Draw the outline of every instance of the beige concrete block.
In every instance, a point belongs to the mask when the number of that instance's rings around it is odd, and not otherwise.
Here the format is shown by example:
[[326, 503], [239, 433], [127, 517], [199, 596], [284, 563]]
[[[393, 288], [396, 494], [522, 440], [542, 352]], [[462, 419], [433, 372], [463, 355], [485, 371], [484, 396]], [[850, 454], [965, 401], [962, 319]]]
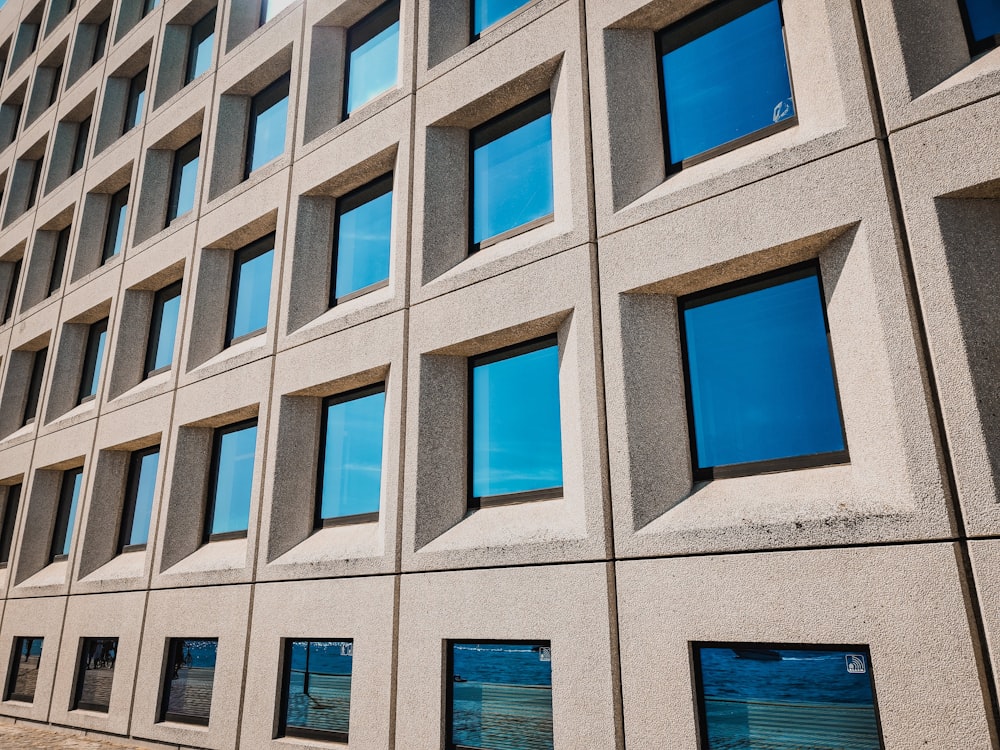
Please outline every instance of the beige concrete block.
[[44, 597], [30, 600], [6, 602], [3, 608], [3, 622], [0, 628], [0, 668], [4, 677], [4, 687], [5, 695], [11, 669], [11, 661], [15, 656], [15, 639], [19, 637], [44, 638], [41, 657], [37, 665], [34, 699], [31, 703], [20, 701], [0, 701], [0, 714], [20, 719], [45, 721], [49, 712], [58, 656], [60, 648], [62, 624], [67, 602], [67, 597]]

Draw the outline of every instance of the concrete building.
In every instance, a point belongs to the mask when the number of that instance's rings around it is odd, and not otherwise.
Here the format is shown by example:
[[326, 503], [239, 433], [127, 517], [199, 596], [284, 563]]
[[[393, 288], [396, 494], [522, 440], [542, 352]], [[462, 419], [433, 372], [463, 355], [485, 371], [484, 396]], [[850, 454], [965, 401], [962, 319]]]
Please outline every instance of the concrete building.
[[[475, 15], [490, 4], [463, 0], [7, 0], [0, 9], [0, 716], [132, 739], [147, 748], [466, 748], [456, 729], [459, 644], [516, 644], [550, 666], [550, 711], [526, 712], [528, 726], [480, 746], [559, 750], [717, 748], [707, 661], [714, 643], [749, 664], [793, 663], [792, 651], [829, 652], [871, 695], [856, 742], [844, 714], [831, 709], [830, 743], [814, 746], [936, 749], [998, 748], [996, 664], [1000, 655], [1000, 27], [983, 30], [998, 6], [982, 0], [781, 0], [777, 77], [790, 87], [764, 125], [680, 153], [667, 59], [687, 43], [778, 0], [532, 0], [508, 3], [498, 18]], [[708, 387], [691, 368], [695, 306], [740, 297], [788, 278], [812, 278], [824, 377], [799, 378], [786, 401], [809, 412], [820, 397], [796, 395], [800, 380], [828, 383], [831, 425], [826, 447], [710, 463], [691, 389]], [[520, 187], [514, 209], [534, 214], [480, 232], [479, 202], [525, 165], [490, 161], [485, 149], [528, 122], [548, 123], [542, 146], [552, 165]], [[472, 441], [506, 439], [478, 422], [488, 405], [530, 425], [533, 459], [559, 474], [526, 490], [477, 490], [500, 454]], [[355, 419], [342, 404], [378, 408], [374, 506], [327, 512], [329, 472], [360, 482], [338, 419]], [[315, 720], [291, 713], [313, 642], [350, 661], [349, 704], [309, 704], [320, 718], [338, 710], [348, 726], [301, 731]], [[476, 378], [481, 368], [519, 353], [550, 351], [556, 402], [519, 410]], [[384, 270], [369, 277], [339, 267], [351, 211], [387, 195]], [[388, 82], [354, 80], [367, 59], [393, 49]], [[813, 747], [793, 732], [768, 747]], [[758, 718], [784, 732], [782, 713]]]

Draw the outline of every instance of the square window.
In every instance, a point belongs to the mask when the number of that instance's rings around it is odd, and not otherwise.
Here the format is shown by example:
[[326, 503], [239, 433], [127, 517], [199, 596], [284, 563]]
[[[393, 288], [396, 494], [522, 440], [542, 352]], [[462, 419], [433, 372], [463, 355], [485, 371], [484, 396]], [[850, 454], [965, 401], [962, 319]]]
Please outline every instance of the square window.
[[71, 226], [66, 226], [58, 232], [54, 249], [48, 289], [48, 295], [49, 297], [61, 288], [68, 253], [70, 236]]
[[484, 31], [511, 15], [528, 3], [529, 0], [471, 0], [472, 4], [471, 25], [471, 41], [477, 40]]
[[44, 639], [40, 637], [15, 637], [11, 658], [11, 663], [4, 700], [32, 703], [37, 685], [38, 674]]
[[180, 305], [182, 281], [178, 281], [157, 291], [154, 297], [145, 363], [145, 377], [168, 370], [172, 363], [175, 345]]
[[551, 110], [549, 91], [538, 96], [470, 131], [471, 173], [471, 250], [479, 250], [489, 239], [489, 244], [551, 220], [554, 209]]
[[208, 70], [212, 62], [217, 9], [213, 8], [191, 27], [184, 81], [185, 85], [195, 80]]
[[79, 467], [67, 470], [62, 473], [57, 510], [50, 553], [50, 562], [67, 559], [71, 548], [75, 521], [81, 490], [83, 468]]
[[274, 243], [275, 236], [273, 233], [239, 250], [234, 254], [227, 325], [225, 339], [226, 346], [258, 334], [266, 329], [268, 323]]
[[91, 324], [89, 329], [80, 383], [78, 398], [78, 404], [95, 398], [100, 377], [107, 334], [108, 324], [108, 318]]
[[819, 748], [856, 748], [860, 750], [879, 750], [883, 747], [876, 705], [869, 650], [866, 646], [784, 645], [744, 643], [724, 644], [696, 644], [692, 649], [702, 748], [706, 749], [774, 747]]
[[81, 642], [77, 677], [71, 710], [86, 710], [104, 713], [109, 712], [118, 646], [118, 638], [82, 638]]
[[797, 124], [797, 118], [785, 46], [783, 22], [779, 0], [726, 0], [714, 3], [659, 32], [657, 39], [667, 170], [672, 172]]
[[15, 301], [23, 259], [19, 259], [13, 263], [10, 277], [4, 310], [3, 319], [3, 323], [9, 322], [14, 312]]
[[996, 47], [1000, 44], [1000, 0], [958, 0], [966, 30], [971, 53], [975, 55]]
[[331, 306], [388, 285], [390, 271], [393, 174], [389, 173], [337, 199], [334, 226], [334, 276], [332, 285]]
[[561, 497], [563, 489], [559, 385], [559, 348], [555, 335], [469, 358], [470, 419], [470, 507]]
[[130, 457], [119, 538], [117, 547], [119, 553], [134, 551], [144, 549], [147, 544], [151, 520], [159, 458], [159, 445], [133, 452]]
[[290, 6], [295, 0], [261, 0], [261, 7], [259, 24], [262, 26], [274, 18], [286, 8]]
[[553, 750], [551, 651], [550, 642], [485, 642], [449, 641], [447, 649], [448, 666], [447, 670], [448, 750], [505, 750], [512, 747]]
[[348, 29], [345, 79], [344, 112], [345, 119], [360, 107], [397, 84], [399, 47], [399, 19], [400, 5], [399, 0], [390, 0]]
[[195, 197], [201, 137], [197, 136], [175, 152], [174, 157], [166, 222], [167, 226], [175, 219], [188, 213], [193, 209]]
[[123, 248], [125, 235], [130, 186], [126, 186], [112, 195], [110, 200], [102, 250], [102, 264], [119, 254]]
[[288, 114], [288, 102], [290, 75], [286, 73], [251, 99], [246, 151], [245, 178], [257, 169], [281, 156], [285, 152], [286, 129]]
[[6, 567], [9, 562], [12, 550], [15, 526], [22, 488], [22, 483], [7, 486], [3, 514], [3, 520], [0, 529], [0, 568]]
[[317, 526], [377, 520], [380, 506], [381, 491], [385, 396], [385, 384], [377, 385], [325, 399], [323, 407], [320, 446], [320, 460], [318, 472]]
[[147, 83], [148, 67], [142, 70], [130, 79], [126, 104], [126, 109], [122, 132], [123, 135], [138, 126], [142, 120]]
[[353, 640], [285, 640], [283, 684], [279, 736], [294, 737], [344, 743], [348, 742], [351, 682], [353, 663]]
[[829, 332], [818, 265], [808, 263], [679, 299], [681, 334], [692, 439], [692, 455], [695, 479], [707, 479], [846, 462], [848, 457], [829, 341]]
[[193, 724], [205, 726], [209, 724], [218, 642], [215, 638], [196, 639], [172, 639], [168, 641], [167, 658], [164, 668], [164, 688], [159, 720]]
[[72, 175], [82, 169], [84, 164], [91, 123], [91, 117], [88, 117], [78, 124], [70, 173]]
[[47, 356], [47, 347], [34, 352], [32, 366], [25, 402], [22, 426], [26, 425], [34, 421], [36, 417], [38, 404], [40, 400], [42, 382]]
[[204, 542], [246, 537], [252, 496], [257, 430], [257, 421], [255, 419], [216, 429], [214, 436], [210, 480], [209, 498], [204, 535]]

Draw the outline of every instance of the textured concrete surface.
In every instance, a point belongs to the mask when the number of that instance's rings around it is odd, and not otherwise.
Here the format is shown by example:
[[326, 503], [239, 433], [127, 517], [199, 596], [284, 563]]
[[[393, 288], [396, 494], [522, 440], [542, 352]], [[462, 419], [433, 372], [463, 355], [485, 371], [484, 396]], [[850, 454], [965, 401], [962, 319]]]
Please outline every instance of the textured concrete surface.
[[0, 724], [0, 747], [13, 748], [20, 750], [121, 750], [130, 749], [137, 750], [140, 746], [125, 740], [113, 740], [94, 737], [82, 736], [49, 730], [38, 726], [27, 724]]

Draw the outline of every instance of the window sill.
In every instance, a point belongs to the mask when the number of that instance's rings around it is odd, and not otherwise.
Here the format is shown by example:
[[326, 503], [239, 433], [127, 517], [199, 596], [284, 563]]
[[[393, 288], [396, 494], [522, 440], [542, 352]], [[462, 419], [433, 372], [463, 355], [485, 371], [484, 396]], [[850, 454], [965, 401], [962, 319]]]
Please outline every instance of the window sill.
[[367, 286], [342, 296], [334, 299], [332, 307], [338, 306], [352, 300], [357, 299], [370, 293], [389, 287], [389, 278], [383, 280]]
[[520, 235], [554, 222], [554, 214], [551, 213], [483, 240], [478, 243], [471, 243], [469, 253], [471, 255], [483, 250], [494, 246], [506, 240]]

